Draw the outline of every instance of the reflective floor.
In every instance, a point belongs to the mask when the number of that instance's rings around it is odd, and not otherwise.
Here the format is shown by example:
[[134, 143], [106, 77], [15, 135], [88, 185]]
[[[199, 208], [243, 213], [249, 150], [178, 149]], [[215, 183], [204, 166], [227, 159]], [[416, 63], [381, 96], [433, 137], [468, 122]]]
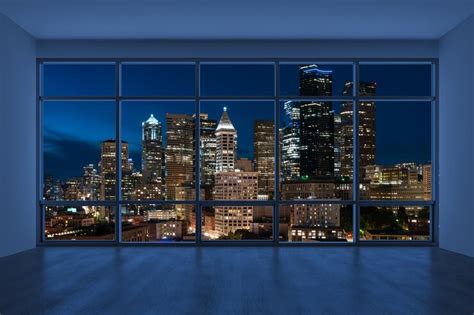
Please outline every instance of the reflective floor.
[[268, 314], [474, 314], [474, 259], [435, 248], [364, 247], [290, 248], [246, 247], [176, 247], [170, 248], [156, 247], [55, 247], [36, 249], [0, 259], [0, 314]]

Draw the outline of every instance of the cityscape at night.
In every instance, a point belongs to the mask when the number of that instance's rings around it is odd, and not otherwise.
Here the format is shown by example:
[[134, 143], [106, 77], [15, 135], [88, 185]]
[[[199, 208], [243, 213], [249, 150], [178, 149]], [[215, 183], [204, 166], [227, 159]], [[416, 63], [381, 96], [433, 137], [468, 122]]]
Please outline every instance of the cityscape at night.
[[[186, 100], [168, 101], [122, 100], [121, 187], [121, 200], [130, 202], [121, 204], [122, 241], [194, 241], [197, 221], [195, 205], [179, 201], [194, 201], [199, 190], [201, 200], [248, 201], [295, 200], [295, 203], [280, 203], [278, 220], [273, 219], [273, 206], [256, 204], [203, 206], [201, 220], [202, 240], [272, 240], [273, 224], [278, 224], [279, 240], [294, 242], [317, 241], [353, 242], [353, 206], [343, 202], [353, 200], [353, 120], [354, 104], [352, 100], [311, 100], [311, 98], [353, 95], [351, 66], [305, 64], [286, 66], [282, 71], [285, 76], [282, 92], [289, 96], [276, 105], [273, 101], [233, 100], [201, 100], [199, 119], [195, 116], [195, 102]], [[396, 201], [427, 201], [432, 200], [430, 102], [385, 102], [362, 100], [358, 103], [359, 181], [358, 193], [360, 200]], [[64, 201], [112, 201], [117, 199], [116, 171], [115, 103], [107, 101], [44, 101], [44, 200]], [[394, 206], [365, 206], [360, 208], [360, 237], [365, 240], [429, 240], [430, 208], [423, 206]], [[115, 208], [110, 206], [89, 205], [85, 206], [45, 206], [45, 239], [105, 240], [114, 238]], [[358, 95], [369, 98], [397, 91], [392, 86], [404, 71], [389, 80], [374, 71], [367, 79], [361, 76]], [[415, 94], [427, 84], [421, 83], [408, 91], [405, 83], [397, 93]], [[279, 169], [279, 195], [275, 194], [275, 169]], [[86, 146], [75, 134], [85, 132], [89, 140]], [[257, 95], [259, 90], [253, 87], [242, 95]], [[208, 81], [218, 80], [218, 71], [208, 75]], [[280, 123], [275, 129], [275, 110], [279, 111]], [[175, 86], [168, 82], [169, 93], [178, 93]], [[198, 159], [200, 177], [198, 182], [195, 171]], [[262, 80], [266, 70], [262, 70], [255, 80]], [[199, 143], [195, 134], [199, 120]], [[326, 203], [313, 203], [319, 199], [330, 200]], [[130, 86], [128, 94], [138, 93]], [[231, 88], [222, 95], [235, 92]], [[177, 202], [160, 204], [164, 200]]]
[[102, 315], [113, 314], [207, 315], [474, 314], [474, 166], [474, 0], [351, 1], [208, 1], [0, 0], [0, 109], [1, 159], [0, 314]]

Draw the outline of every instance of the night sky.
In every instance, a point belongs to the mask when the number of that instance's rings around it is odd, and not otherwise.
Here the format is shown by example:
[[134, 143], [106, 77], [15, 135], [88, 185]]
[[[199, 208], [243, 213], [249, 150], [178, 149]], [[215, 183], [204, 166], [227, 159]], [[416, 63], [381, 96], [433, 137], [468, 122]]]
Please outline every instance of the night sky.
[[[82, 175], [82, 166], [91, 163], [96, 165], [100, 160], [100, 143], [115, 136], [115, 104], [110, 101], [46, 101], [43, 108], [44, 156], [44, 173], [63, 180], [72, 177]], [[430, 161], [431, 147], [430, 103], [412, 102], [377, 102], [376, 118], [377, 132], [376, 164], [393, 164], [401, 162], [425, 163]], [[273, 76], [274, 70], [271, 64], [242, 66], [202, 64], [201, 69], [201, 95], [222, 97], [227, 96], [272, 96], [274, 92]], [[115, 73], [113, 64], [83, 65], [50, 64], [44, 66], [43, 85], [43, 96], [114, 96]], [[161, 64], [152, 66], [144, 65], [124, 65], [122, 72], [123, 89], [121, 93], [126, 96], [194, 96], [194, 65]], [[377, 81], [377, 95], [399, 95], [420, 96], [430, 94], [430, 67], [425, 65], [390, 66], [385, 65], [361, 65], [360, 81]], [[129, 142], [130, 156], [135, 164], [135, 168], [140, 169], [141, 151], [141, 123], [152, 114], [163, 123], [163, 134], [166, 134], [165, 113], [179, 113], [194, 114], [194, 101], [127, 101], [122, 103], [122, 139]], [[257, 119], [274, 119], [273, 102], [263, 101], [233, 101], [215, 100], [201, 102], [201, 113], [209, 113], [209, 118], [219, 120], [224, 106], [228, 108], [229, 115], [238, 133], [238, 156], [253, 158], [253, 122]], [[283, 98], [298, 94], [298, 74], [297, 65], [283, 65], [280, 70], [280, 93]], [[333, 70], [333, 95], [342, 95], [344, 82], [352, 80], [352, 65], [321, 65], [320, 69]], [[340, 103], [333, 102], [335, 113], [340, 111]]]

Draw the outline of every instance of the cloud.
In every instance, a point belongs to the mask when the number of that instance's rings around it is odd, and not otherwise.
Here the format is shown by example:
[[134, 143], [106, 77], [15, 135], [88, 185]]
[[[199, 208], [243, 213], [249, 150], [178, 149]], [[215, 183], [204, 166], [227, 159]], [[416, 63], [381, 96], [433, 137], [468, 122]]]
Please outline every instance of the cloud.
[[65, 179], [82, 175], [82, 167], [93, 162], [97, 168], [97, 164], [100, 160], [100, 153], [101, 151], [100, 142], [94, 141], [88, 141], [57, 131], [49, 129], [45, 129], [44, 136], [44, 143], [43, 147], [44, 153], [44, 175], [51, 175], [55, 178], [61, 179]]

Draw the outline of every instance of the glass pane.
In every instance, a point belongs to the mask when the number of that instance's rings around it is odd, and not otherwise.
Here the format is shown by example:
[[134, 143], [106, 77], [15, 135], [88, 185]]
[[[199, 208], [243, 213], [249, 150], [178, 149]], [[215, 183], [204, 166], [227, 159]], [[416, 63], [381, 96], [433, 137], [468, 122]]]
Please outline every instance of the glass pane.
[[[431, 65], [429, 64], [372, 64], [360, 64], [360, 95], [365, 96], [396, 96], [431, 96]], [[373, 85], [377, 88], [374, 90], [366, 90], [366, 85]]]
[[219, 64], [207, 64], [201, 64], [201, 79], [200, 84], [202, 96], [274, 96], [274, 65], [272, 64]]
[[281, 119], [280, 134], [280, 182], [281, 199], [285, 200], [302, 199], [327, 199], [348, 200], [352, 199], [352, 141], [353, 137], [352, 130], [352, 116], [353, 102], [290, 101], [280, 102], [280, 115]]
[[359, 147], [360, 155], [359, 162], [360, 168], [359, 172], [361, 188], [360, 199], [387, 200], [431, 200], [431, 102], [360, 102], [359, 107]]
[[353, 95], [352, 87], [353, 75], [353, 65], [351, 64], [305, 64], [280, 64], [280, 95], [285, 96], [349, 96]]
[[280, 241], [299, 242], [331, 241], [342, 242], [353, 242], [353, 205], [327, 204], [285, 204], [280, 206], [280, 212], [279, 235]]
[[128, 150], [123, 151], [124, 157], [127, 162], [122, 171], [123, 178], [122, 187], [123, 200], [195, 200], [195, 151], [194, 147], [195, 119], [195, 103], [191, 101], [127, 101], [122, 103], [122, 139], [128, 144]]
[[44, 171], [44, 199], [53, 200], [111, 200], [115, 199], [116, 156], [115, 151], [115, 102], [101, 101], [48, 101], [43, 103], [43, 149]]
[[202, 208], [202, 240], [272, 240], [272, 227], [273, 207], [269, 206], [218, 206]]
[[122, 207], [122, 241], [127, 242], [164, 242], [195, 241], [195, 226], [196, 218], [194, 205], [178, 204], [165, 205], [147, 204], [130, 204]]
[[274, 122], [274, 102], [262, 101], [229, 101], [225, 102], [219, 101], [201, 102], [201, 194], [208, 200], [263, 200], [274, 199], [274, 157], [275, 153]]
[[115, 96], [115, 63], [101, 63], [97, 64], [85, 63], [47, 63], [42, 65], [42, 96]]
[[45, 220], [44, 224], [45, 234], [45, 240], [113, 240], [115, 228], [115, 208], [106, 206], [82, 206], [78, 207], [66, 206], [57, 206], [55, 207], [45, 206]]
[[361, 207], [360, 212], [360, 236], [361, 240], [391, 240], [402, 241], [419, 240], [428, 241], [430, 237], [429, 235], [430, 217], [430, 207], [404, 206], [392, 206], [388, 207]]
[[122, 64], [121, 80], [121, 96], [195, 96], [195, 64], [189, 64], [169, 63], [167, 64], [129, 63]]

